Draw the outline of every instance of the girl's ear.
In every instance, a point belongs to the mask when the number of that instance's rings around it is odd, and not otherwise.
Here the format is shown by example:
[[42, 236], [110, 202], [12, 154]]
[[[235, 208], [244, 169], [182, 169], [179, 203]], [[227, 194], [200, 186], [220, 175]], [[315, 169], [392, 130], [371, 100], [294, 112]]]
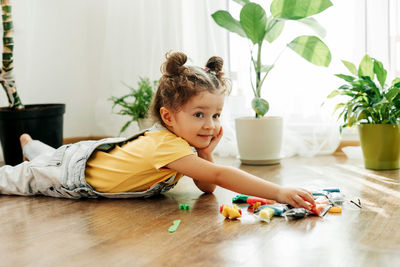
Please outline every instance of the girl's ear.
[[173, 115], [171, 110], [167, 108], [161, 106], [160, 111], [161, 118], [166, 126], [173, 126]]

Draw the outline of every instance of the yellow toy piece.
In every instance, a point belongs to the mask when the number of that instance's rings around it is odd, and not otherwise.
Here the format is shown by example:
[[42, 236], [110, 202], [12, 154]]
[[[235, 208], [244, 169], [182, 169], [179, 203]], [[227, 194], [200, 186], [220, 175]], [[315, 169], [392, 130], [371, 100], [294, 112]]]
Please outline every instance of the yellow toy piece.
[[262, 209], [259, 214], [260, 220], [261, 218], [264, 222], [265, 221], [269, 222], [271, 218], [272, 218], [274, 214], [274, 210], [271, 208], [265, 207], [267, 208]]
[[339, 206], [333, 206], [335, 207], [331, 207], [329, 211], [329, 213], [341, 213], [342, 212], [342, 208]]
[[236, 219], [242, 217], [241, 212], [237, 207], [236, 205], [231, 206], [223, 205], [220, 207], [220, 211], [224, 217], [231, 219]]

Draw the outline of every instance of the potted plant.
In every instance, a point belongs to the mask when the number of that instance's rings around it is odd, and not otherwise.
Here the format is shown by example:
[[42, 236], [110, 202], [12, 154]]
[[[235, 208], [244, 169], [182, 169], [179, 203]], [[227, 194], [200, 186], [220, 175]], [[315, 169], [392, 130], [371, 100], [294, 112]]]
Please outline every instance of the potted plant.
[[128, 128], [132, 122], [137, 121], [140, 130], [148, 128], [153, 124], [153, 121], [148, 115], [149, 108], [154, 95], [155, 90], [158, 84], [158, 81], [154, 81], [151, 83], [149, 78], [144, 78], [140, 77], [138, 83], [137, 82], [138, 87], [137, 89], [127, 86], [131, 91], [127, 94], [118, 98], [113, 96], [108, 99], [113, 102], [112, 110], [118, 105], [121, 109], [115, 114], [124, 115], [128, 115], [131, 119], [125, 123], [120, 130], [120, 134], [124, 132]]
[[336, 104], [335, 111], [340, 110], [338, 118], [343, 118], [343, 123], [340, 129], [357, 125], [364, 158], [364, 164], [366, 168], [378, 170], [397, 169], [400, 167], [400, 133], [399, 129], [400, 121], [400, 78], [395, 78], [389, 86], [386, 83], [387, 72], [381, 62], [371, 57], [367, 54], [363, 58], [359, 65], [358, 70], [353, 63], [346, 61], [342, 61], [352, 75], [336, 74], [336, 76], [347, 82], [330, 94], [327, 98], [332, 98], [339, 95], [345, 96], [346, 100], [342, 103]]
[[15, 165], [22, 162], [22, 153], [19, 141], [19, 136], [23, 133], [28, 133], [35, 139], [37, 139], [51, 146], [56, 147], [62, 145], [63, 135], [63, 115], [65, 111], [65, 104], [49, 104], [23, 105], [17, 92], [15, 80], [13, 73], [14, 66], [13, 53], [14, 44], [13, 33], [13, 23], [11, 14], [12, 8], [10, 0], [1, 0], [2, 14], [3, 38], [3, 42], [2, 65], [0, 82], [7, 95], [9, 106], [0, 108], [0, 137], [5, 163], [9, 165]]
[[[269, 17], [263, 7], [248, 0], [234, 0], [241, 5], [240, 19], [236, 20], [228, 11], [220, 10], [212, 14], [212, 18], [220, 26], [247, 39], [251, 42], [250, 54], [251, 58], [250, 67], [254, 74], [251, 80], [251, 87], [254, 95], [252, 106], [255, 112], [255, 118], [248, 117], [235, 119], [237, 139], [241, 163], [247, 164], [274, 164], [280, 162], [280, 154], [282, 139], [282, 117], [264, 117], [269, 109], [269, 102], [263, 98], [261, 94], [263, 83], [282, 53], [280, 53], [272, 64], [268, 65], [264, 64], [262, 56], [265, 43], [272, 43], [280, 36], [285, 26], [285, 21], [290, 20], [299, 22], [309, 26], [320, 35], [324, 36], [323, 28], [312, 16], [319, 13], [333, 5], [329, 0], [273, 0], [270, 6], [270, 13]], [[331, 59], [330, 49], [316, 36], [302, 35], [292, 40], [287, 46], [308, 61], [319, 66], [328, 66]]]

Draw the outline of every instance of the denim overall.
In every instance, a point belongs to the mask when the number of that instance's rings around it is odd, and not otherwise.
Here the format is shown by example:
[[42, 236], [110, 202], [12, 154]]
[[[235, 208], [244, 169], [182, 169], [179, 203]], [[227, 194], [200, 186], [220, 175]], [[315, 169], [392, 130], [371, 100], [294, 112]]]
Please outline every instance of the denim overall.
[[117, 145], [121, 145], [127, 142], [135, 139], [142, 135], [147, 131], [156, 129], [154, 128], [142, 131], [127, 139], [123, 138], [108, 138], [96, 141], [83, 141], [73, 144], [68, 144], [55, 149], [39, 141], [35, 140], [28, 143], [24, 148], [24, 156], [30, 160], [13, 167], [8, 165], [0, 167], [0, 194], [19, 195], [43, 195], [55, 197], [74, 198], [88, 197], [91, 198], [101, 197], [114, 198], [127, 198], [148, 197], [168, 191], [176, 185], [176, 181], [174, 184], [175, 175], [165, 181], [156, 184], [147, 190], [138, 192], [104, 193], [95, 190], [85, 181], [85, 169], [86, 163], [90, 156], [96, 149], [104, 151], [108, 151]]

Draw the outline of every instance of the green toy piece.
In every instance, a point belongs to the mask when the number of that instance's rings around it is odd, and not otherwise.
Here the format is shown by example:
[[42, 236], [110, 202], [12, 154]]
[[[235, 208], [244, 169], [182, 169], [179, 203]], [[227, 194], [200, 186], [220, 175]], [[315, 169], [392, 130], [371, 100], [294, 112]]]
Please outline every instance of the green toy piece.
[[247, 203], [247, 198], [249, 198], [249, 196], [245, 195], [238, 195], [236, 196], [232, 199], [233, 204], [234, 203]]
[[179, 204], [179, 209], [182, 210], [189, 210], [190, 209], [190, 205], [186, 204]]
[[177, 219], [179, 220], [175, 220], [173, 221], [173, 225], [170, 226], [168, 230], [170, 233], [174, 233], [177, 229], [181, 221], [182, 220]]

